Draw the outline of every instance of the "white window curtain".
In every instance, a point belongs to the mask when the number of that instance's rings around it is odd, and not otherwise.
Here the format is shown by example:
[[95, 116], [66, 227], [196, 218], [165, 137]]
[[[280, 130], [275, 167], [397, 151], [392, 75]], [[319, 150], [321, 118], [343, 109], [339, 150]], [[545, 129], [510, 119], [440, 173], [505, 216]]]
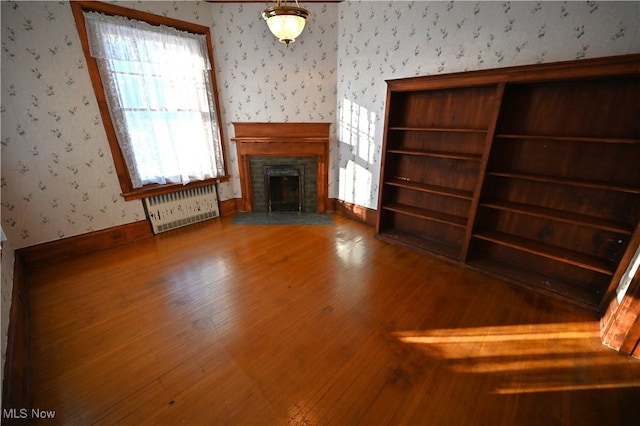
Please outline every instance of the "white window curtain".
[[220, 134], [215, 108], [205, 36], [191, 33], [164, 26], [154, 26], [145, 22], [93, 12], [84, 12], [91, 57], [96, 58], [117, 137], [128, 167], [134, 188], [139, 188], [146, 184], [183, 183], [225, 175]]

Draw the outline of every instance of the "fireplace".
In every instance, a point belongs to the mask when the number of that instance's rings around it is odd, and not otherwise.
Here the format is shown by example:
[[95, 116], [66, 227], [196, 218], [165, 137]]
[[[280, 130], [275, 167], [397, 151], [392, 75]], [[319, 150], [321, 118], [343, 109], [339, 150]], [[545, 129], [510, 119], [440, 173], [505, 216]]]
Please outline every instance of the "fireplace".
[[[235, 130], [235, 137], [230, 140], [236, 142], [242, 192], [242, 203], [238, 209], [250, 212], [287, 211], [315, 212], [322, 213], [327, 212], [328, 196], [328, 161], [329, 123], [233, 123]], [[272, 184], [286, 186], [275, 189], [278, 199], [274, 210]], [[291, 210], [296, 202], [299, 206], [297, 210]], [[297, 181], [297, 186], [292, 181]], [[295, 196], [297, 201], [292, 201]]]
[[292, 166], [265, 166], [265, 201], [268, 212], [304, 212], [304, 168]]
[[[292, 182], [297, 175], [298, 191], [296, 195], [299, 199], [300, 208], [295, 210], [310, 213], [318, 212], [317, 203], [318, 196], [317, 173], [317, 162], [315, 157], [260, 156], [254, 155], [248, 158], [252, 211], [259, 212], [284, 211], [284, 207], [274, 209], [272, 204], [270, 210], [269, 201], [272, 194], [271, 190], [272, 184], [287, 184], [289, 188], [286, 193], [276, 192], [277, 196], [287, 195], [293, 197], [292, 191], [295, 187]], [[288, 207], [286, 211], [294, 211]]]

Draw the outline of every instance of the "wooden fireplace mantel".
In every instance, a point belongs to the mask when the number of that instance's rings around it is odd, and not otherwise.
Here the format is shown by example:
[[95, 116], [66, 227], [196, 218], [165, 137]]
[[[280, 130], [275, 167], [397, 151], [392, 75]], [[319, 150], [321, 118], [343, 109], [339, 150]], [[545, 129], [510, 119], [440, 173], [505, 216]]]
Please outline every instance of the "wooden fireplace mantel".
[[251, 182], [249, 162], [249, 156], [264, 156], [315, 157], [317, 164], [317, 212], [322, 213], [327, 212], [328, 196], [328, 160], [330, 123], [286, 123], [234, 122], [235, 137], [231, 138], [236, 144], [242, 193], [242, 210], [249, 212], [253, 211]]

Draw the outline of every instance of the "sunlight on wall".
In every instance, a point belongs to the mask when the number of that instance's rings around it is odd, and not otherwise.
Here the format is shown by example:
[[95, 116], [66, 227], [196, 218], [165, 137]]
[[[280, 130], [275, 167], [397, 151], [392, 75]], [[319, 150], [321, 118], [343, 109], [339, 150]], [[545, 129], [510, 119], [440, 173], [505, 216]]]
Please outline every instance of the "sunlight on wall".
[[373, 185], [373, 176], [370, 170], [375, 161], [375, 127], [376, 117], [375, 113], [345, 98], [342, 102], [338, 128], [338, 138], [340, 142], [339, 159], [340, 166], [339, 177], [339, 199], [352, 203], [369, 207]]

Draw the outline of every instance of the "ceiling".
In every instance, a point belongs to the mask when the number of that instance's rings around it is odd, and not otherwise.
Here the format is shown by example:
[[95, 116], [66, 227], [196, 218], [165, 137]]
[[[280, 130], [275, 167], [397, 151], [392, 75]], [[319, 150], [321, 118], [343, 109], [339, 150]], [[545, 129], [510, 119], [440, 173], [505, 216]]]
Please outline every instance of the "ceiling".
[[[275, 1], [261, 0], [205, 0], [206, 2], [213, 3], [275, 3]], [[345, 0], [299, 0], [299, 4], [308, 3], [333, 3], [342, 2]], [[289, 0], [288, 3], [295, 4], [295, 0]]]
[[[213, 3], [275, 3], [275, 1], [261, 0], [205, 0], [206, 2]], [[342, 2], [345, 0], [299, 0], [299, 3], [333, 3]], [[288, 3], [294, 4], [296, 0], [289, 0]]]

